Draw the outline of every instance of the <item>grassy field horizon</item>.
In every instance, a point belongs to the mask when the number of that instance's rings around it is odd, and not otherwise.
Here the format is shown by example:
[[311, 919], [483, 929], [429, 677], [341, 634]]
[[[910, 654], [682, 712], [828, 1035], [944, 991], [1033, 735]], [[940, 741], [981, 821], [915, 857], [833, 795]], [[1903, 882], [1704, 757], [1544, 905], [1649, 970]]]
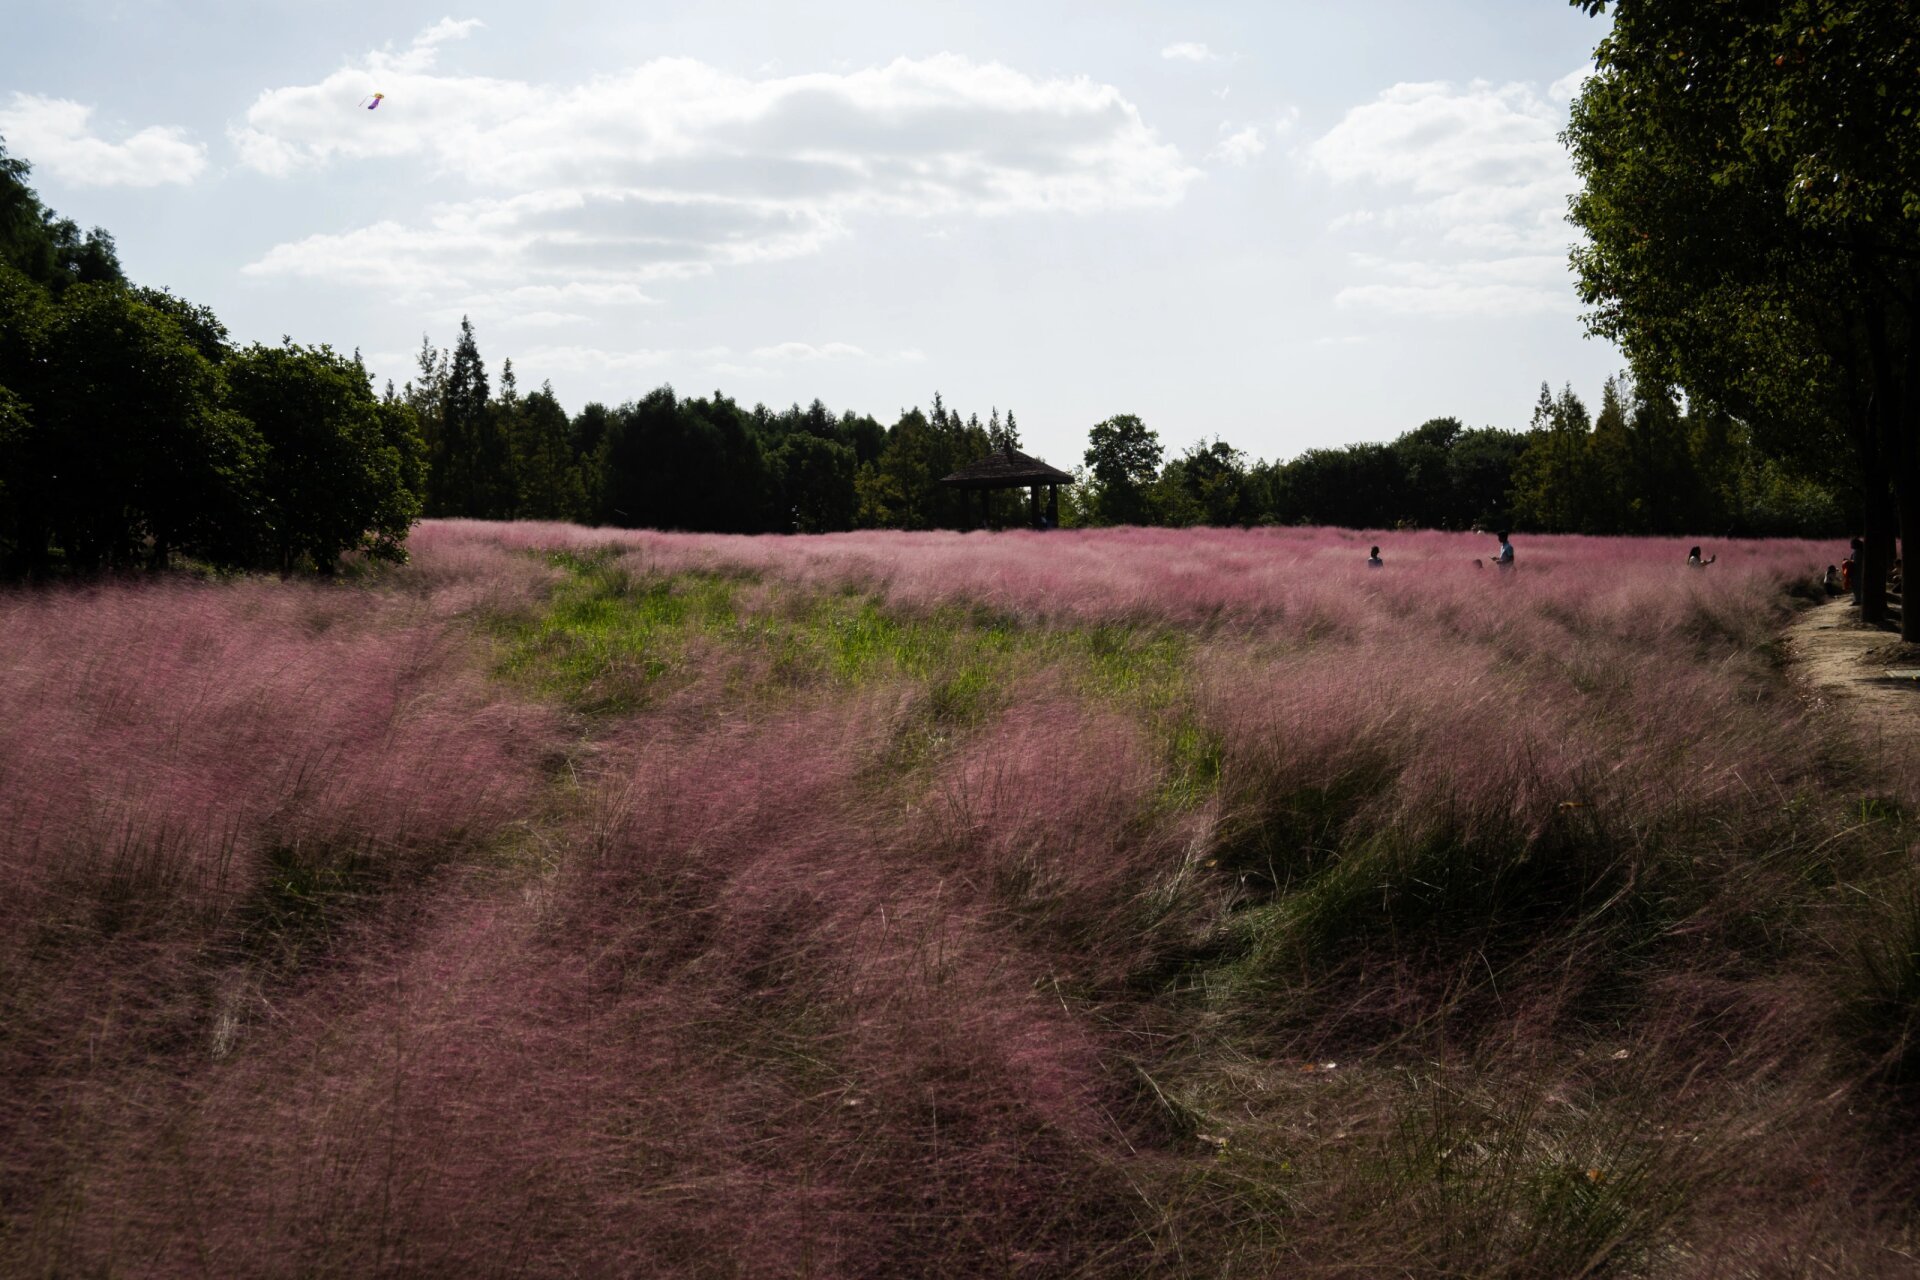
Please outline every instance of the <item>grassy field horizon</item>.
[[1920, 1101], [1920, 876], [1912, 858], [1920, 778], [1798, 687], [1779, 637], [1843, 549], [1820, 541], [1720, 541], [1706, 570], [1684, 564], [1689, 540], [1523, 536], [1514, 571], [1490, 568], [1491, 537], [1419, 531], [1157, 529], [743, 537], [438, 520], [414, 530], [410, 564], [319, 581], [143, 579], [0, 592], [0, 1272], [11, 1275], [1902, 1276], [1915, 1268], [1913, 1107]]

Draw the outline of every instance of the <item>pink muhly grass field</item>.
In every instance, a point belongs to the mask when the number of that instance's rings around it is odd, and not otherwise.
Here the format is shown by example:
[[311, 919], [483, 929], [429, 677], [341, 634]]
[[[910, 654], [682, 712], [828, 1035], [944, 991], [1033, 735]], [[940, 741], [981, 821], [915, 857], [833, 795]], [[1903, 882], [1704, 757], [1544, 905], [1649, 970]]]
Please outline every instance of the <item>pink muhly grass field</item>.
[[[1499, 579], [1528, 606], [1550, 600], [1611, 611], [1632, 605], [1675, 616], [1701, 595], [1722, 599], [1728, 590], [1769, 592], [1787, 578], [1814, 584], [1824, 565], [1845, 554], [1844, 545], [1790, 540], [1732, 540], [1707, 546], [1719, 562], [1703, 570], [1686, 570], [1687, 543], [1678, 540], [1516, 535], [1517, 567], [1507, 578], [1490, 566], [1495, 544], [1490, 534], [1296, 529], [1134, 528], [985, 533], [871, 531], [817, 536], [757, 536], [684, 534], [533, 523], [494, 525], [456, 520], [429, 522], [415, 534], [412, 545], [423, 566], [445, 556], [471, 555], [475, 544], [544, 551], [615, 549], [639, 572], [749, 571], [798, 585], [860, 586], [902, 606], [927, 607], [957, 600], [1039, 618], [1159, 620], [1182, 625], [1214, 620], [1265, 620], [1355, 597], [1387, 608], [1459, 608], [1483, 585]], [[1383, 546], [1384, 570], [1365, 568], [1368, 547]]]
[[[1513, 574], [1472, 566], [1491, 539], [1439, 533], [1165, 530], [739, 538], [445, 521], [416, 531], [412, 566], [359, 586], [145, 584], [0, 597], [0, 1148], [0, 1271], [49, 1273], [968, 1275], [1575, 1274], [1899, 1273], [1881, 1245], [1906, 1231], [1871, 1105], [1822, 1005], [1844, 975], [1845, 877], [1883, 876], [1895, 826], [1860, 820], [1861, 789], [1899, 791], [1789, 691], [1772, 639], [1837, 548], [1808, 543], [1721, 543], [1714, 567], [1688, 571], [1681, 543], [1521, 537]], [[734, 614], [658, 641], [665, 675], [628, 710], [570, 712], [503, 660], [565, 568], [552, 552], [608, 556], [633, 585], [726, 579]], [[836, 625], [809, 620], [849, 589], [951, 643], [922, 666], [782, 665]]]

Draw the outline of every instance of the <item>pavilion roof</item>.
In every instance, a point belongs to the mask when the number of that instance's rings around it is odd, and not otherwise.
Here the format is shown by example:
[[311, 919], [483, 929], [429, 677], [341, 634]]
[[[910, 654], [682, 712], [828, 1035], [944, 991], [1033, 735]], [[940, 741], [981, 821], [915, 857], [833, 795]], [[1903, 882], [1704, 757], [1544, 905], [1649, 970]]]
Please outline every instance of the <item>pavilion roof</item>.
[[1072, 475], [1009, 447], [998, 450], [942, 478], [939, 483], [965, 489], [1019, 488], [1039, 484], [1071, 484], [1076, 479]]

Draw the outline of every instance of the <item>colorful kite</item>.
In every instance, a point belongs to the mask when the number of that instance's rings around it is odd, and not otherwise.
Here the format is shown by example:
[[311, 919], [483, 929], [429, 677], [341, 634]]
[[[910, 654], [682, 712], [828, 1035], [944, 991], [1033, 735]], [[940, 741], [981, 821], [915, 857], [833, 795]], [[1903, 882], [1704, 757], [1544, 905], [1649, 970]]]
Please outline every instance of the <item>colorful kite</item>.
[[362, 100], [359, 105], [370, 111], [376, 109], [384, 98], [384, 94], [377, 92]]

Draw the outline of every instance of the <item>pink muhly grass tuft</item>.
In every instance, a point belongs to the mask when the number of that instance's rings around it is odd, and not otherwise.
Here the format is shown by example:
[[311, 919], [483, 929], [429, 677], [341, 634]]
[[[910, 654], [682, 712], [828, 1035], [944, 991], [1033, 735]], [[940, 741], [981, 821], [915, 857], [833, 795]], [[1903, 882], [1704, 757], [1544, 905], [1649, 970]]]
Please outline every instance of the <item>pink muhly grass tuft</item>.
[[429, 613], [363, 592], [260, 583], [217, 586], [159, 583], [10, 595], [0, 625], [0, 873], [10, 890], [0, 897], [0, 1072], [11, 1084], [0, 1104], [0, 1142], [20, 1164], [56, 1181], [69, 1160], [80, 1179], [139, 1110], [114, 1115], [115, 1073], [227, 1057], [245, 1039], [237, 1011], [275, 966], [304, 961], [349, 927], [356, 902], [453, 859], [487, 860], [512, 821], [530, 810], [539, 780], [528, 758], [554, 737], [549, 713], [504, 703], [476, 676], [467, 640]]

